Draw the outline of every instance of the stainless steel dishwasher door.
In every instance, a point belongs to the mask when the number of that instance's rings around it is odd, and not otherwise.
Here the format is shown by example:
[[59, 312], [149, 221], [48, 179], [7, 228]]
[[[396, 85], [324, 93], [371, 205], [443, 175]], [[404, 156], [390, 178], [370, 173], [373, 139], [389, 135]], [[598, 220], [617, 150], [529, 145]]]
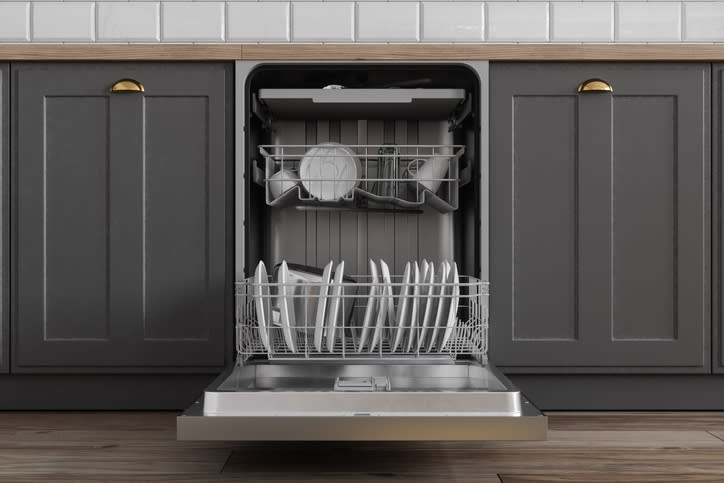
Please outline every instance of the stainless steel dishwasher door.
[[298, 363], [252, 363], [244, 366], [238, 365], [220, 376], [207, 390], [203, 397], [177, 418], [177, 435], [180, 440], [538, 440], [546, 439], [547, 419], [509, 381], [492, 366], [483, 366], [471, 360], [445, 364], [425, 363], [382, 364]]

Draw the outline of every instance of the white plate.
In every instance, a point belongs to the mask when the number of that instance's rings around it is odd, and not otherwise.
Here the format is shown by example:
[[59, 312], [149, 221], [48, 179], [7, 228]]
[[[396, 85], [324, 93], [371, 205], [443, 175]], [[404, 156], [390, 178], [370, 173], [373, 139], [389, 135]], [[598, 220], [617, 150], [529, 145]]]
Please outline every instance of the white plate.
[[415, 260], [414, 265], [412, 281], [413, 285], [412, 290], [412, 307], [407, 332], [407, 341], [406, 352], [410, 353], [414, 341], [417, 335], [417, 329], [419, 322], [421, 286], [422, 281], [423, 281], [421, 272], [417, 262]]
[[323, 336], [327, 302], [327, 297], [329, 289], [331, 274], [333, 266], [333, 262], [331, 260], [324, 268], [320, 284], [320, 288], [319, 299], [316, 314], [315, 322], [314, 341], [315, 347], [318, 352], [322, 352], [322, 340]]
[[369, 352], [373, 352], [383, 333], [390, 331], [385, 329], [385, 321], [387, 320], [389, 328], [393, 325], [395, 320], [395, 316], [393, 298], [393, 292], [391, 278], [388, 266], [384, 260], [380, 260], [380, 266], [382, 274], [382, 278], [383, 284], [380, 291], [383, 295], [379, 300], [378, 310], [375, 329], [370, 346]]
[[258, 330], [262, 342], [266, 350], [270, 352], [269, 336], [268, 331], [269, 323], [271, 316], [271, 310], [270, 289], [268, 285], [269, 281], [267, 271], [264, 262], [260, 261], [256, 269], [254, 285], [254, 296], [257, 315]]
[[392, 353], [396, 350], [400, 343], [404, 334], [404, 328], [407, 323], [410, 289], [411, 264], [407, 261], [401, 283], [398, 300], [397, 315], [396, 313], [397, 323], [397, 327], [393, 345], [391, 349]]
[[282, 261], [279, 273], [280, 295], [279, 299], [280, 317], [283, 334], [288, 348], [291, 352], [296, 353], [297, 351], [292, 330], [295, 325], [293, 298], [290, 295], [294, 292], [293, 287], [289, 286], [290, 282], [287, 261]]
[[382, 295], [382, 291], [379, 288], [379, 279], [376, 265], [374, 261], [370, 259], [369, 261], [370, 275], [370, 284], [369, 295], [363, 318], [362, 329], [357, 352], [361, 352], [366, 341], [375, 313], [376, 307], [378, 303], [378, 299], [377, 294]]
[[452, 286], [452, 295], [450, 299], [449, 310], [446, 326], [442, 341], [437, 352], [441, 352], [449, 340], [457, 322], [457, 312], [460, 292], [459, 279], [457, 265], [454, 261], [452, 272], [450, 279], [450, 283]]
[[444, 324], [445, 319], [448, 315], [449, 303], [449, 298], [445, 296], [448, 294], [447, 285], [448, 274], [450, 270], [450, 267], [447, 261], [443, 261], [439, 274], [439, 278], [435, 281], [439, 286], [437, 308], [430, 340], [428, 344], [427, 352], [431, 352], [436, 343], [439, 328]]
[[332, 289], [329, 316], [328, 314], [327, 333], [327, 348], [329, 352], [333, 352], [334, 346], [337, 321], [339, 314], [339, 309], [342, 299], [344, 268], [344, 260], [338, 264], [335, 273], [334, 280], [332, 284]]
[[299, 172], [302, 184], [311, 196], [317, 199], [325, 201], [335, 201], [348, 196], [359, 183], [362, 169], [360, 161], [355, 152], [343, 145], [329, 142], [321, 144], [308, 150], [300, 161]]
[[431, 262], [428, 267], [427, 273], [423, 280], [426, 285], [424, 287], [424, 294], [423, 294], [421, 310], [422, 314], [422, 322], [417, 346], [417, 350], [424, 350], [424, 343], [428, 328], [433, 321], [434, 313], [436, 308], [435, 299], [435, 292], [436, 292], [434, 284], [435, 280], [435, 270], [434, 263]]

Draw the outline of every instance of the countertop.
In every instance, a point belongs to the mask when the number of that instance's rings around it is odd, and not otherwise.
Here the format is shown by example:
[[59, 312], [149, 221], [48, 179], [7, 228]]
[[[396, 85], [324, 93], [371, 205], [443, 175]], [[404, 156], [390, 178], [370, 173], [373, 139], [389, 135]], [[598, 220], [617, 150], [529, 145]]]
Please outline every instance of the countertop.
[[188, 60], [200, 61], [239, 60], [474, 60], [519, 61], [724, 61], [724, 44], [4, 44], [0, 44], [0, 60], [10, 61], [55, 60], [157, 60], [179, 61]]

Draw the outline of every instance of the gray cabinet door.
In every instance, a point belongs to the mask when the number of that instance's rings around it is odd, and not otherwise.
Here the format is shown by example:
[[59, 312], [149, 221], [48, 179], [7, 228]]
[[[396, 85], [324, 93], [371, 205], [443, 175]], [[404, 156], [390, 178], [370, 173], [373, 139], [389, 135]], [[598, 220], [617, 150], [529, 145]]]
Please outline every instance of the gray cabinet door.
[[[222, 366], [226, 362], [227, 290], [227, 154], [228, 68], [217, 64], [97, 64], [20, 64], [13, 67], [15, 112], [13, 121], [15, 188], [15, 269], [13, 362], [17, 370], [140, 370]], [[110, 86], [125, 76], [142, 82], [146, 92], [109, 93]]]
[[713, 239], [712, 262], [714, 287], [714, 303], [712, 303], [713, 337], [712, 363], [713, 371], [717, 373], [724, 373], [724, 312], [723, 308], [724, 294], [724, 224], [721, 219], [724, 214], [724, 151], [722, 144], [724, 137], [724, 64], [713, 64], [712, 71], [712, 104], [713, 108], [712, 117], [712, 155], [713, 159], [712, 176], [714, 183], [713, 218], [714, 222], [712, 229]]
[[0, 367], [0, 373], [5, 373], [9, 371], [9, 306], [8, 302], [9, 286], [7, 279], [8, 272], [7, 268], [9, 240], [8, 213], [9, 204], [8, 200], [9, 150], [9, 65], [5, 63], [0, 63]]
[[[510, 371], [565, 372], [705, 372], [710, 370], [710, 293], [709, 272], [710, 233], [709, 64], [571, 64], [492, 64], [490, 72], [491, 298], [491, 360]], [[614, 92], [576, 92], [580, 83], [591, 78], [603, 78], [611, 84]]]

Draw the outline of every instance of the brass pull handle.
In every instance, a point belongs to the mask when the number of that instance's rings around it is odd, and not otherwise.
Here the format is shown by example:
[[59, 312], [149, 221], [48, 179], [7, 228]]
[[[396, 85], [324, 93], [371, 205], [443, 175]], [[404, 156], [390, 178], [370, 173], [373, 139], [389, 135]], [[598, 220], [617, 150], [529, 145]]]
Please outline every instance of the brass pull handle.
[[144, 87], [141, 83], [134, 79], [130, 78], [126, 78], [120, 80], [113, 84], [113, 85], [109, 91], [113, 93], [118, 92], [144, 92]]
[[577, 90], [579, 93], [586, 92], [613, 92], [612, 86], [604, 80], [596, 78], [592, 78], [587, 80], [580, 84]]

